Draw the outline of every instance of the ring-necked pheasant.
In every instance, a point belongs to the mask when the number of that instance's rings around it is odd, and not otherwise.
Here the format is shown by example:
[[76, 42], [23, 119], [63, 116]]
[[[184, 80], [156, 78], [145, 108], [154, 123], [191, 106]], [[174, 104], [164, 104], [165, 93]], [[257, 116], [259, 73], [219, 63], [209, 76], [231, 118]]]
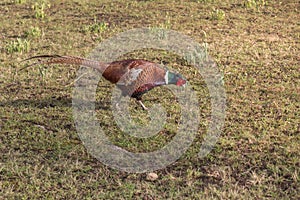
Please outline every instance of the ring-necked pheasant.
[[70, 64], [81, 65], [93, 68], [100, 71], [102, 75], [105, 79], [118, 86], [122, 92], [122, 96], [129, 96], [136, 99], [143, 109], [147, 110], [147, 109], [142, 102], [142, 95], [149, 91], [155, 87], [164, 85], [173, 84], [179, 86], [185, 86], [186, 81], [180, 74], [171, 72], [168, 70], [161, 67], [156, 63], [140, 59], [131, 59], [127, 60], [115, 61], [110, 63], [106, 63], [73, 56], [45, 55], [40, 56], [36, 56], [26, 59], [27, 60], [42, 58], [47, 60], [41, 60], [21, 69], [40, 64]]

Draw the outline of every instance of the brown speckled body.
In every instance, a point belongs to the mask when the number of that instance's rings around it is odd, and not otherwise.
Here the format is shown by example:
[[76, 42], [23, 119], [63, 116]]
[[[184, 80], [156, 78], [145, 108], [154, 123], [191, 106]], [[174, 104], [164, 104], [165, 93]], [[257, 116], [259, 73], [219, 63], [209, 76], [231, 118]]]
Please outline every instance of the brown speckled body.
[[[165, 85], [165, 81], [164, 79], [166, 71], [165, 69], [161, 68], [158, 64], [151, 62], [143, 60], [136, 60], [130, 59], [132, 60], [128, 60], [116, 61], [112, 63], [105, 69], [103, 73], [103, 77], [111, 82], [116, 84], [121, 90], [123, 95], [125, 96], [127, 95], [140, 100], [143, 94], [157, 86]], [[136, 78], [137, 79], [132, 79], [130, 72], [132, 70], [139, 70], [140, 68], [140, 72]]]

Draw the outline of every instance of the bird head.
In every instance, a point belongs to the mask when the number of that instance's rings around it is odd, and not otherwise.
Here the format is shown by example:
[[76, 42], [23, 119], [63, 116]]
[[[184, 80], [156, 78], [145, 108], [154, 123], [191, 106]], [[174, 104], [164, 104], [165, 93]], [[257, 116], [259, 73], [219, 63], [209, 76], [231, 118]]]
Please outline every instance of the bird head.
[[185, 86], [186, 82], [187, 81], [183, 78], [182, 77], [179, 73], [178, 75], [176, 85], [179, 86]]
[[185, 86], [186, 82], [186, 81], [182, 76], [182, 75], [178, 73], [168, 72], [167, 71], [167, 75], [166, 73], [168, 79], [169, 80], [165, 82], [168, 84], [174, 84], [178, 86]]

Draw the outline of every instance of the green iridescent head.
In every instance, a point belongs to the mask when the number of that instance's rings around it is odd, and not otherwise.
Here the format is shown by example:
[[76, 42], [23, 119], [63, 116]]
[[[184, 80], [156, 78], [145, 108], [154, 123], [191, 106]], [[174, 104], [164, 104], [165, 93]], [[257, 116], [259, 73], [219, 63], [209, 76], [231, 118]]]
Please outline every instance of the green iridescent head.
[[179, 86], [183, 86], [186, 82], [186, 81], [182, 76], [181, 74], [171, 72], [167, 71], [165, 75], [165, 80], [166, 84], [173, 84]]

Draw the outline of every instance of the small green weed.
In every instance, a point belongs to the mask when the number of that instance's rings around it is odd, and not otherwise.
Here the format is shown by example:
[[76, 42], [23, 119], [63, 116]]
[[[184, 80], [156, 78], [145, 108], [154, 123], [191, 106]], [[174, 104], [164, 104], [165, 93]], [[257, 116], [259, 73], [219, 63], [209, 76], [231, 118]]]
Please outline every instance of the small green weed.
[[210, 3], [214, 1], [215, 0], [195, 0], [195, 2], [200, 3]]
[[208, 58], [208, 43], [203, 43], [202, 45], [194, 49], [196, 50], [192, 53], [193, 54], [189, 53], [185, 54], [184, 59], [187, 62], [184, 64], [189, 65], [189, 64], [196, 65], [194, 64], [205, 62]]
[[103, 22], [98, 22], [97, 19], [94, 19], [94, 23], [89, 25], [85, 26], [83, 30], [85, 31], [83, 32], [97, 33], [101, 33], [107, 30], [108, 28], [107, 23]]
[[170, 19], [167, 19], [165, 22], [165, 23], [160, 24], [160, 28], [166, 29], [170, 29], [171, 28], [171, 24]]
[[40, 37], [42, 32], [41, 31], [39, 27], [32, 27], [28, 30], [27, 31], [26, 30], [24, 34], [26, 38], [31, 38], [29, 37], [36, 38]]
[[39, 69], [38, 67], [40, 76], [42, 79], [42, 83], [45, 83], [46, 81], [46, 76], [48, 72], [48, 68], [44, 68], [43, 66], [39, 66]]
[[254, 8], [259, 9], [259, 8], [267, 5], [267, 1], [265, 0], [247, 0], [244, 2], [244, 6], [247, 8]]
[[166, 14], [166, 19], [164, 23], [160, 24], [159, 28], [166, 29], [171, 29], [171, 16], [170, 18], [169, 13]]
[[14, 0], [13, 2], [16, 4], [21, 4], [26, 3], [26, 0]]
[[170, 18], [169, 13], [167, 13], [166, 18], [166, 20], [162, 23], [157, 26], [149, 27], [149, 28], [153, 34], [154, 33], [159, 37], [157, 38], [164, 39], [166, 38], [166, 31], [163, 29], [171, 29], [171, 16]]
[[29, 41], [25, 39], [17, 38], [17, 40], [13, 41], [8, 44], [7, 44], [6, 48], [7, 52], [11, 54], [12, 53], [17, 52], [21, 53], [22, 52], [28, 52], [30, 48], [30, 41]]
[[219, 9], [213, 9], [213, 11], [211, 13], [211, 19], [214, 20], [218, 20], [219, 21], [224, 19], [225, 17], [225, 12], [223, 10]]
[[35, 15], [34, 14], [35, 18], [41, 18], [41, 19], [45, 18], [46, 14], [45, 15], [45, 10], [46, 8], [50, 8], [50, 3], [44, 0], [40, 0], [36, 2], [35, 2], [33, 6], [32, 7], [33, 11], [34, 9]]

